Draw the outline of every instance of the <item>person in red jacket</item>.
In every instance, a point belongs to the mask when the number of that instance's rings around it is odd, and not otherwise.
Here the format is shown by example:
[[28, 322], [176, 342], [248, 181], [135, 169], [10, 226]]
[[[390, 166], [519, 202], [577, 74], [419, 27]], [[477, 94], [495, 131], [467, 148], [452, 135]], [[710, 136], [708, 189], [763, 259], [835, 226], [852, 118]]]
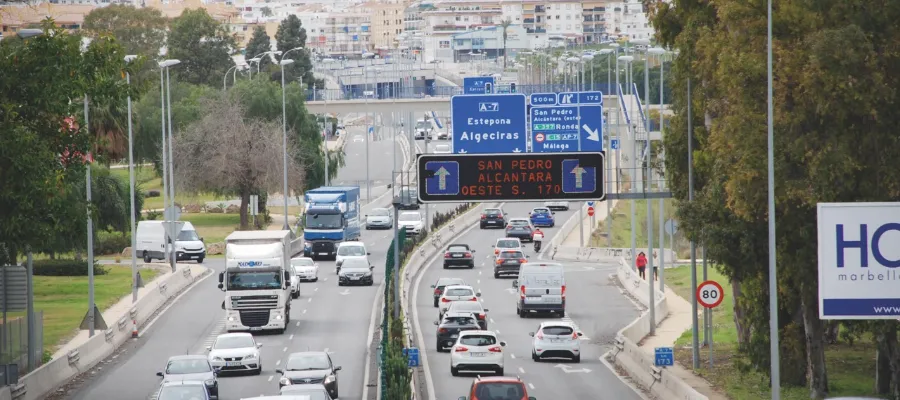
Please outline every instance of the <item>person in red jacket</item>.
[[638, 269], [639, 274], [641, 278], [646, 280], [646, 273], [645, 275], [647, 263], [648, 261], [644, 252], [640, 252], [636, 259], [636, 265]]

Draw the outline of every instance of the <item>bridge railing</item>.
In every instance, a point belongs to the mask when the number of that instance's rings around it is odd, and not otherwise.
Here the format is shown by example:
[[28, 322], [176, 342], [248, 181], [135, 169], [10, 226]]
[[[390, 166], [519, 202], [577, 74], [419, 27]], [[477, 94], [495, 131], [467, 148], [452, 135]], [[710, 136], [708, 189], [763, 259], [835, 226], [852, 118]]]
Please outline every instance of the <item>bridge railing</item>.
[[[463, 94], [463, 88], [456, 86], [405, 86], [380, 83], [375, 87], [364, 88], [359, 86], [345, 89], [308, 89], [306, 97], [307, 101], [362, 100], [368, 99], [375, 100], [435, 98], [446, 98]], [[516, 85], [514, 93], [522, 93], [528, 95], [534, 93], [569, 92], [586, 91], [600, 91], [604, 93], [613, 93], [614, 84], [603, 83], [599, 83], [579, 85], [569, 84], [550, 84]], [[511, 93], [511, 85], [497, 84], [494, 93]]]

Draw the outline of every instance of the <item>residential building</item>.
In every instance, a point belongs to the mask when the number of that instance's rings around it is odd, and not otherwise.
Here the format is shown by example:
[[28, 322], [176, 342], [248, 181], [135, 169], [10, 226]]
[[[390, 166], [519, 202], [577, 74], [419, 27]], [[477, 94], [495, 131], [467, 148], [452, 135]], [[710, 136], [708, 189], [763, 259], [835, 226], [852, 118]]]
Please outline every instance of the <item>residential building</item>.
[[528, 35], [525, 29], [521, 24], [507, 26], [507, 39], [504, 47], [502, 26], [493, 26], [452, 35], [451, 47], [453, 51], [453, 62], [463, 62], [480, 59], [482, 55], [487, 58], [498, 58], [503, 56], [505, 48], [506, 53], [511, 55], [518, 51], [531, 49]]
[[565, 1], [563, 2], [546, 2], [545, 7], [545, 22], [544, 26], [549, 36], [555, 36], [564, 38], [567, 42], [576, 43], [581, 43], [583, 39], [583, 31], [582, 8], [581, 1]]
[[396, 47], [395, 40], [399, 34], [403, 32], [405, 25], [405, 12], [407, 7], [405, 1], [397, 0], [382, 0], [378, 1], [371, 1], [360, 6], [367, 11], [370, 16], [371, 24], [371, 45], [377, 50], [388, 50]]
[[626, 0], [622, 2], [613, 2], [606, 5], [605, 19], [607, 34], [611, 37], [618, 37], [630, 39], [652, 39], [654, 31], [647, 17], [646, 11], [643, 4], [640, 0]]
[[500, 3], [496, 0], [492, 1], [486, 0], [439, 0], [432, 3], [434, 9], [422, 12], [425, 23], [425, 46], [424, 57], [426, 61], [435, 60], [452, 61], [454, 53], [451, 47], [452, 36], [459, 33], [500, 25], [502, 18]]
[[607, 2], [604, 0], [584, 0], [582, 3], [582, 15], [583, 19], [582, 30], [584, 43], [591, 44], [601, 42], [608, 39], [606, 28], [606, 6]]
[[371, 17], [363, 5], [356, 5], [340, 11], [332, 11], [327, 17], [323, 26], [325, 39], [324, 53], [333, 57], [358, 57], [363, 53], [372, 50], [371, 29]]
[[48, 17], [53, 19], [57, 26], [74, 31], [81, 29], [85, 16], [97, 7], [93, 5], [82, 5], [41, 3], [34, 5], [27, 4], [7, 5], [0, 7], [0, 33], [4, 36], [13, 36], [18, 30], [27, 28], [40, 23]]

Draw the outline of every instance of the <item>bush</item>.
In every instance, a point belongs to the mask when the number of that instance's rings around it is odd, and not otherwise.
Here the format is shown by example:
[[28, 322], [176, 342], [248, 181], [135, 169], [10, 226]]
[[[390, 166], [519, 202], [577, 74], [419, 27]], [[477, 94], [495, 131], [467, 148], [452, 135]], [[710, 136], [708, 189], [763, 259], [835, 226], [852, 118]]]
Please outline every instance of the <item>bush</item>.
[[130, 235], [128, 235], [118, 232], [99, 231], [94, 244], [94, 253], [97, 255], [116, 255], [121, 254], [123, 250], [131, 245]]
[[155, 220], [161, 217], [161, 212], [157, 211], [149, 211], [146, 216], [146, 220]]
[[151, 190], [147, 192], [146, 191], [145, 197], [149, 197], [147, 198], [154, 197], [159, 197], [160, 195], [160, 191], [156, 190]]
[[[36, 276], [88, 276], [88, 266], [86, 261], [82, 261], [65, 259], [58, 259], [56, 260], [37, 260], [33, 261], [33, 274]], [[108, 273], [108, 270], [99, 264], [94, 264], [94, 275], [104, 275]]]

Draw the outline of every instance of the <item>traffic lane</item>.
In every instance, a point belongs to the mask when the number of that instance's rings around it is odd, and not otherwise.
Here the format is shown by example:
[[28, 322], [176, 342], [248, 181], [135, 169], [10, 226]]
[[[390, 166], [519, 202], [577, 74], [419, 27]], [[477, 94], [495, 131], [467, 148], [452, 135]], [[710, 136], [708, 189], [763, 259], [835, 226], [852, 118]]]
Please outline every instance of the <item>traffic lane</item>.
[[224, 376], [219, 381], [224, 400], [236, 399], [277, 394], [279, 390], [278, 382], [281, 376], [274, 371], [283, 367], [291, 353], [307, 351], [329, 351], [335, 364], [344, 367], [338, 374], [340, 399], [360, 399], [362, 394], [365, 355], [372, 308], [379, 294], [378, 288], [384, 278], [384, 268], [387, 248], [391, 240], [392, 230], [363, 232], [362, 240], [370, 253], [371, 265], [375, 266], [373, 273], [374, 282], [372, 286], [338, 287], [335, 261], [317, 260], [319, 267], [319, 280], [315, 282], [301, 282], [300, 297], [291, 302], [291, 323], [284, 334], [256, 334], [257, 341], [263, 344], [261, 351], [263, 371], [259, 376], [247, 375]]
[[[455, 377], [450, 375], [449, 367], [450, 357], [448, 353], [438, 353], [436, 349], [436, 334], [434, 322], [438, 317], [438, 309], [433, 306], [433, 290], [429, 287], [441, 277], [460, 277], [482, 294], [481, 301], [488, 310], [488, 330], [498, 330], [501, 340], [509, 341], [505, 363], [505, 375], [512, 376], [519, 374], [519, 367], [525, 368], [519, 355], [511, 356], [519, 351], [520, 344], [516, 344], [513, 332], [503, 325], [509, 325], [508, 318], [516, 318], [514, 299], [503, 297], [508, 295], [506, 289], [511, 287], [511, 279], [494, 280], [493, 275], [493, 245], [497, 239], [505, 236], [503, 229], [481, 229], [476, 225], [454, 242], [468, 245], [476, 250], [476, 268], [443, 270], [443, 259], [439, 258], [425, 269], [416, 295], [415, 304], [417, 312], [416, 318], [422, 331], [425, 349], [437, 399], [455, 399], [466, 391], [471, 383], [472, 374]], [[527, 216], [528, 211], [543, 204], [535, 201], [525, 203], [505, 203], [502, 207], [506, 213], [513, 217]], [[555, 216], [560, 226], [574, 211], [557, 211]], [[526, 244], [524, 248], [531, 261], [536, 259], [536, 254], [531, 246]], [[560, 228], [542, 228], [547, 238], [552, 237]], [[527, 382], [531, 382], [531, 377], [521, 376]], [[501, 299], [506, 299], [509, 303], [503, 303]]]
[[[386, 135], [383, 140], [368, 140], [369, 176], [370, 180], [390, 180], [391, 173], [394, 165], [391, 161], [392, 157], [396, 156], [396, 163], [398, 170], [403, 164], [402, 146], [392, 135]], [[363, 127], [348, 130], [344, 150], [346, 165], [339, 173], [336, 180], [358, 180], [363, 181], [367, 178], [365, 169], [367, 149], [366, 137]]]
[[172, 356], [186, 354], [201, 354], [196, 351], [203, 343], [209, 331], [222, 322], [221, 306], [222, 292], [216, 287], [217, 281], [215, 275], [224, 269], [224, 259], [206, 258], [204, 265], [214, 270], [212, 276], [202, 281], [174, 301], [168, 309], [164, 309], [156, 320], [140, 334], [140, 339], [128, 341], [116, 351], [116, 356], [105, 363], [79, 387], [69, 390], [64, 398], [77, 400], [125, 398], [134, 399], [144, 399], [156, 392], [160, 381], [155, 373], [165, 369], [167, 359]]

